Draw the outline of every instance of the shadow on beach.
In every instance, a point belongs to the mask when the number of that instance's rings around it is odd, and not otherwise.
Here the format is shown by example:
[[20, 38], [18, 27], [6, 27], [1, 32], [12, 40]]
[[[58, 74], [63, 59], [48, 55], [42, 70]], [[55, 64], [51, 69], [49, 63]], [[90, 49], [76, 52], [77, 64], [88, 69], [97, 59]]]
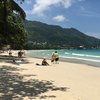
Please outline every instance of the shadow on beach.
[[4, 55], [0, 55], [0, 62], [3, 62], [1, 61], [5, 62], [17, 65], [24, 64], [25, 64], [32, 63], [28, 61], [26, 57], [22, 57], [20, 58], [16, 56], [12, 56]]
[[65, 87], [58, 87], [53, 84], [53, 81], [42, 80], [36, 79], [25, 80], [26, 76], [27, 77], [35, 76], [34, 77], [37, 75], [21, 75], [17, 72], [23, 70], [26, 70], [24, 69], [19, 69], [15, 67], [7, 66], [0, 66], [0, 100], [23, 100], [24, 97], [28, 97], [30, 99], [35, 99], [37, 98], [42, 99], [51, 98], [55, 98], [56, 96], [52, 94], [53, 95], [46, 96], [48, 95], [43, 95], [41, 96], [40, 94], [50, 91], [65, 91], [69, 88]]

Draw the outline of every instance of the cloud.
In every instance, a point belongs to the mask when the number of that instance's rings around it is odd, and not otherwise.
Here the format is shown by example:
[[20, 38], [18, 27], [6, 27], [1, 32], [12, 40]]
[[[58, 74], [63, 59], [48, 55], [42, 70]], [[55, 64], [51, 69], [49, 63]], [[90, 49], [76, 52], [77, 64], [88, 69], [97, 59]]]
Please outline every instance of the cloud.
[[50, 8], [50, 7], [59, 5], [60, 6], [61, 6], [67, 9], [68, 8], [71, 6], [72, 6], [72, 5], [75, 1], [79, 1], [77, 2], [82, 1], [84, 0], [35, 0], [35, 4], [33, 6], [32, 13], [38, 15], [39, 16], [44, 15], [44, 12]]
[[54, 20], [58, 22], [62, 22], [66, 20], [66, 19], [63, 15], [59, 15], [54, 17], [53, 16], [53, 20]]
[[27, 15], [32, 15], [32, 14], [31, 10], [25, 10], [26, 15], [29, 16]]
[[95, 37], [100, 39], [99, 36], [100, 38], [100, 33], [98, 32], [99, 33], [95, 32], [85, 32], [87, 35]]
[[32, 0], [25, 0], [26, 5], [27, 4], [31, 4], [32, 2]]

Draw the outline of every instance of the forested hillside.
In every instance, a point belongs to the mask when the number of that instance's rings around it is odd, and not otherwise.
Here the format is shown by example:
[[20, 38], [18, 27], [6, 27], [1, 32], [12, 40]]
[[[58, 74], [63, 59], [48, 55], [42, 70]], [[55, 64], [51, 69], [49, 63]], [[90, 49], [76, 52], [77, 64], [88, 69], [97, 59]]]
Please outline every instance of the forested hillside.
[[50, 25], [43, 23], [35, 21], [30, 21], [26, 20], [25, 23], [25, 27], [28, 32], [28, 36], [26, 46], [26, 48], [32, 49], [37, 48], [57, 48], [61, 49], [59, 48], [72, 49], [70, 48], [75, 49], [73, 48], [80, 49], [88, 49], [93, 48], [91, 49], [98, 48], [100, 45], [100, 39], [97, 39], [93, 37], [87, 35], [81, 32], [74, 28], [63, 28], [59, 26], [54, 25]]

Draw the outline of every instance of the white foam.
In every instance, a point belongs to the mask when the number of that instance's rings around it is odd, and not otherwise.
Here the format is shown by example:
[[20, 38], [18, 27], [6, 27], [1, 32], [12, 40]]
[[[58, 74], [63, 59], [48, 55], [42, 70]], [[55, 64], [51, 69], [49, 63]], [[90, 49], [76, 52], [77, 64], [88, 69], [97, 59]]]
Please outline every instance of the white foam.
[[92, 55], [84, 54], [72, 53], [72, 55], [79, 56], [84, 56], [89, 57], [100, 58], [100, 56]]
[[85, 56], [85, 54], [82, 54], [72, 53], [72, 55], [81, 56]]
[[100, 58], [100, 56], [90, 55], [86, 55], [87, 57], [91, 57]]
[[69, 54], [71, 53], [65, 52], [65, 54]]
[[60, 56], [61, 58], [65, 58], [76, 59], [88, 61], [96, 62], [100, 62], [100, 60], [88, 59], [84, 58], [72, 57]]

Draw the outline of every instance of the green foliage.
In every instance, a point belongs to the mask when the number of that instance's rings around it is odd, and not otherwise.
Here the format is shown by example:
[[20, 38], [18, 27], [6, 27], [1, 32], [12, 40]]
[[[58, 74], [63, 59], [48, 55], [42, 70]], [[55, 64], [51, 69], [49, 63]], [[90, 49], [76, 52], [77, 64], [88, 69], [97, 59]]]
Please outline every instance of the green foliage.
[[10, 33], [9, 36], [8, 43], [13, 47], [11, 48], [19, 49], [17, 48], [22, 48], [25, 42], [27, 34], [26, 30], [25, 30], [23, 21], [20, 16], [19, 16], [15, 14], [11, 15], [8, 17], [8, 32]]
[[[19, 49], [23, 47], [27, 34], [26, 29], [25, 31], [23, 19], [25, 19], [26, 14], [25, 13], [21, 7], [13, 0], [1, 0], [0, 3], [0, 45], [3, 45], [8, 44], [12, 46], [12, 48], [14, 48]], [[22, 2], [25, 0], [18, 0]]]
[[[35, 48], [51, 48], [51, 49], [55, 48], [62, 49], [60, 48], [67, 49], [81, 49], [80, 46], [84, 48], [82, 49], [90, 49], [100, 47], [100, 39], [97, 39], [93, 37], [88, 36], [85, 34], [73, 28], [63, 28], [59, 26], [52, 25], [48, 25], [40, 22], [32, 21], [27, 21], [27, 19], [25, 22], [25, 26], [29, 34], [28, 35], [27, 43], [26, 43], [28, 48], [34, 49]], [[33, 43], [32, 45], [31, 43], [31, 46], [28, 45], [29, 43], [30, 40], [32, 44]], [[45, 45], [42, 43], [46, 43], [46, 45]], [[41, 45], [38, 45], [39, 44]]]

